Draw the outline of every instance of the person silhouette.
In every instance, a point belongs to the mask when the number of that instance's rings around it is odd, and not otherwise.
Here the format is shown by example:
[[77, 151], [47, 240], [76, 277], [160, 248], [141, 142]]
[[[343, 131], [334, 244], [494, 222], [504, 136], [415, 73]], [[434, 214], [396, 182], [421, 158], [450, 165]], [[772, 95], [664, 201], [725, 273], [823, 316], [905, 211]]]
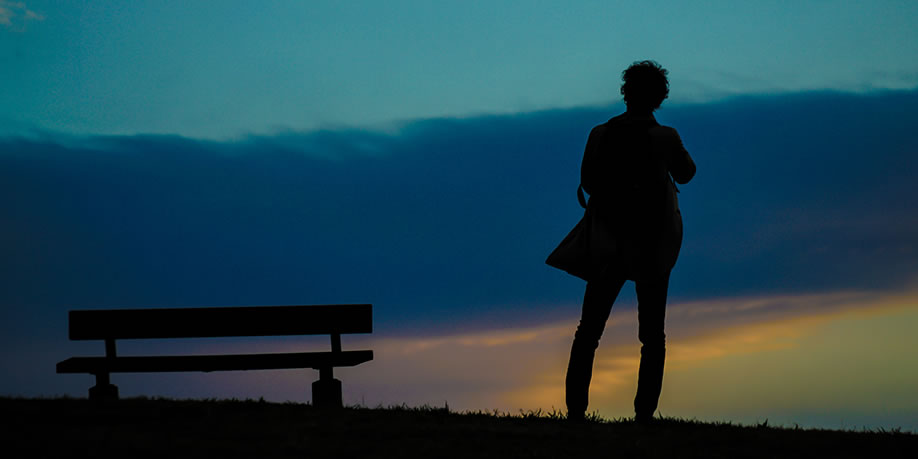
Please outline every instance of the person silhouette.
[[675, 129], [658, 124], [653, 114], [669, 93], [668, 72], [654, 61], [640, 61], [631, 65], [622, 74], [621, 92], [626, 106], [625, 112], [592, 129], [588, 138], [581, 167], [581, 187], [589, 195], [588, 208], [601, 223], [604, 237], [610, 238], [609, 245], [615, 248], [603, 262], [603, 269], [587, 281], [580, 322], [575, 331], [565, 383], [568, 418], [573, 421], [583, 420], [587, 409], [594, 356], [614, 302], [626, 280], [634, 280], [638, 303], [639, 339], [642, 344], [637, 393], [634, 401], [635, 421], [648, 422], [653, 420], [662, 386], [665, 351], [664, 319], [669, 278], [682, 244], [682, 220], [676, 195], [678, 190], [672, 180], [684, 185], [694, 177], [697, 168]]

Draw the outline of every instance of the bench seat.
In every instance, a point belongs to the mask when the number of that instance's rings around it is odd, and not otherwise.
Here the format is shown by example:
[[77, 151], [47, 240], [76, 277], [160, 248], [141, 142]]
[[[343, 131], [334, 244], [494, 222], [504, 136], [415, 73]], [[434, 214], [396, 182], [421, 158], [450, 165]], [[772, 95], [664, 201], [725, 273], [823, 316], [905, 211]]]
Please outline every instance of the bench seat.
[[[56, 364], [57, 373], [87, 373], [95, 376], [96, 385], [89, 389], [89, 399], [102, 402], [118, 399], [118, 389], [110, 380], [110, 373], [203, 372], [316, 368], [320, 378], [312, 384], [313, 405], [322, 408], [341, 408], [342, 404], [341, 382], [332, 375], [334, 367], [354, 366], [373, 360], [373, 350], [342, 350], [341, 334], [372, 333], [372, 304], [346, 304], [341, 305], [243, 306], [230, 307], [73, 310], [69, 312], [69, 336], [71, 340], [99, 340], [105, 343], [105, 355], [73, 357]], [[330, 335], [331, 352], [311, 352], [189, 355], [117, 355], [116, 340], [140, 340], [232, 337], [293, 336], [300, 335]]]
[[153, 356], [93, 357], [73, 357], [58, 363], [56, 369], [58, 373], [91, 373], [178, 372], [202, 371], [200, 372], [305, 368], [320, 369], [324, 368], [354, 366], [373, 360], [373, 350], [358, 350], [354, 351], [250, 354]]

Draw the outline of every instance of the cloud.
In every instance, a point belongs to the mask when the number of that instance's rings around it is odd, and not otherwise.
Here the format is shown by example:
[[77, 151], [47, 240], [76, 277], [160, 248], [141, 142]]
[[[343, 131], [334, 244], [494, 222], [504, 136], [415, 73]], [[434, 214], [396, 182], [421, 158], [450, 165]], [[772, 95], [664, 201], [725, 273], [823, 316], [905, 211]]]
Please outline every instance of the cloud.
[[[713, 420], [728, 419], [750, 423], [769, 418], [773, 424], [829, 425], [837, 428], [842, 417], [855, 424], [861, 420], [872, 426], [918, 428], [913, 418], [902, 414], [918, 412], [918, 401], [909, 392], [918, 379], [918, 372], [902, 363], [917, 342], [910, 330], [918, 323], [918, 291], [912, 288], [894, 292], [840, 291], [820, 294], [726, 298], [669, 305], [667, 321], [668, 346], [666, 383], [661, 408], [666, 415]], [[443, 405], [444, 401], [456, 409], [509, 411], [564, 408], [564, 373], [576, 319], [569, 318], [550, 325], [458, 334], [431, 338], [404, 337], [384, 339], [366, 338], [353, 345], [377, 348], [377, 358], [371, 366], [348, 369], [351, 400], [374, 404]], [[591, 389], [591, 407], [607, 417], [630, 417], [639, 361], [636, 315], [631, 311], [614, 310], [597, 355]], [[898, 407], [897, 414], [878, 422], [890, 404]]]
[[[0, 310], [4, 325], [0, 343], [4, 349], [32, 348], [29, 361], [12, 352], [0, 356], [0, 367], [17, 369], [17, 379], [3, 382], [0, 393], [83, 393], [81, 380], [57, 378], [48, 365], [83, 350], [92, 355], [97, 347], [67, 342], [66, 310], [87, 307], [170, 307], [369, 302], [375, 305], [374, 347], [379, 359], [365, 369], [342, 370], [343, 377], [389, 385], [390, 392], [366, 382], [350, 386], [369, 400], [439, 403], [440, 396], [459, 407], [509, 407], [537, 401], [544, 409], [558, 400], [558, 369], [566, 363], [566, 344], [578, 312], [584, 283], [544, 266], [544, 258], [582, 214], [575, 197], [582, 147], [589, 129], [613, 114], [615, 107], [545, 111], [511, 116], [418, 120], [393, 131], [333, 130], [254, 136], [223, 142], [168, 136], [64, 136], [45, 132], [0, 137]], [[660, 121], [677, 127], [699, 166], [698, 176], [679, 195], [686, 228], [684, 249], [672, 277], [670, 319], [687, 324], [671, 330], [676, 340], [681, 330], [725, 330], [735, 326], [772, 323], [791, 312], [818, 316], [838, 302], [868, 308], [877, 302], [832, 296], [840, 291], [875, 296], [909, 287], [918, 274], [918, 201], [913, 200], [918, 143], [911, 130], [918, 115], [918, 91], [903, 91], [861, 95], [818, 93], [733, 99], [726, 102], [668, 107], [659, 114]], [[607, 412], [618, 413], [634, 366], [634, 332], [623, 318], [633, 313], [634, 296], [625, 289], [606, 336], [628, 339], [618, 348], [611, 337], [597, 374], [597, 389], [608, 394]], [[168, 386], [187, 396], [204, 396], [216, 380], [199, 375], [170, 375], [154, 381], [125, 374], [125, 385], [153, 394]], [[243, 375], [229, 385], [256, 396], [277, 377], [277, 398], [305, 392], [302, 372]], [[733, 338], [711, 339], [674, 351], [672, 364], [730, 358], [720, 353]], [[763, 353], [795, 337], [778, 337], [760, 328], [745, 328], [744, 336], [764, 338], [744, 345]], [[529, 385], [493, 372], [502, 367], [525, 373]], [[466, 378], [450, 372], [450, 359], [469, 372]]]
[[760, 422], [767, 418], [774, 424], [835, 427], [903, 427], [914, 431], [918, 404], [912, 389], [918, 380], [918, 371], [908, 364], [907, 350], [918, 344], [912, 332], [918, 320], [918, 298], [913, 288], [909, 291], [865, 296], [855, 301], [841, 299], [841, 307], [815, 314], [808, 313], [808, 302], [798, 304], [798, 313], [778, 319], [720, 329], [700, 340], [688, 340], [689, 346], [680, 346], [680, 353], [673, 353], [667, 379], [670, 388], [661, 402], [669, 415], [697, 417], [712, 420], [726, 419]]
[[[454, 327], [557, 318], [559, 306], [579, 298], [583, 283], [543, 265], [544, 257], [577, 220], [581, 212], [574, 197], [584, 139], [591, 126], [603, 121], [612, 110], [595, 108], [476, 118], [421, 120], [389, 133], [356, 130], [293, 132], [221, 142], [170, 136], [63, 137], [47, 134], [0, 139], [0, 190], [7, 198], [0, 206], [4, 244], [2, 304], [61, 310], [73, 304], [126, 307], [367, 301], [379, 304], [379, 319], [385, 328], [430, 327], [440, 331]], [[682, 300], [741, 294], [814, 292], [844, 288], [886, 288], [899, 286], [916, 276], [918, 209], [912, 199], [918, 145], [910, 129], [918, 115], [918, 92], [859, 95], [824, 93], [738, 99], [720, 103], [671, 107], [659, 114], [662, 121], [677, 126], [700, 168], [695, 180], [682, 188], [681, 203], [686, 228], [685, 245], [673, 276], [671, 295]]]
[[[721, 368], [735, 358], [755, 360], [757, 355], [778, 353], [787, 356], [788, 366], [806, 356], [810, 349], [803, 348], [820, 340], [815, 337], [825, 325], [844, 319], [867, 320], [871, 317], [893, 316], [912, 324], [916, 319], [918, 293], [912, 288], [903, 291], [886, 293], [859, 291], [842, 291], [819, 294], [726, 298], [671, 304], [667, 311], [667, 370], [669, 374], [703, 373], [700, 369], [712, 366]], [[594, 375], [591, 387], [593, 406], [609, 416], [627, 416], [631, 414], [631, 401], [634, 395], [639, 358], [639, 343], [636, 338], [637, 318], [633, 311], [613, 310], [594, 364]], [[528, 352], [542, 356], [520, 373], [506, 373], [514, 382], [513, 389], [501, 394], [499, 407], [505, 409], [549, 407], [563, 404], [563, 377], [575, 322], [571, 321], [541, 334], [532, 351], [509, 352], [525, 362]], [[686, 410], [687, 399], [715, 398], [718, 389], [696, 387], [694, 394], [677, 387], [678, 396], [673, 396], [667, 412], [690, 416], [715, 413], [719, 410], [697, 410], [693, 413]], [[854, 340], [844, 346], [839, 346], [838, 353], [850, 352], [849, 348], [869, 345], [859, 340]], [[774, 360], [773, 377], [782, 374], [780, 359]], [[794, 386], [803, 384], [816, 375], [800, 375]], [[899, 370], [894, 364], [882, 370], [893, 374]], [[752, 406], [765, 407], [747, 402], [745, 415], [749, 415]], [[897, 334], [889, 344], [900, 347]], [[517, 336], [528, 330], [515, 330], [507, 333]], [[720, 412], [724, 412], [724, 404], [716, 403]], [[500, 356], [501, 350], [488, 352]], [[715, 387], [718, 381], [708, 381]], [[911, 399], [912, 408], [918, 408]]]
[[28, 8], [24, 2], [17, 2], [6, 0], [0, 0], [0, 26], [13, 30], [20, 31], [25, 30], [26, 23], [33, 21], [42, 21], [45, 19], [44, 15]]

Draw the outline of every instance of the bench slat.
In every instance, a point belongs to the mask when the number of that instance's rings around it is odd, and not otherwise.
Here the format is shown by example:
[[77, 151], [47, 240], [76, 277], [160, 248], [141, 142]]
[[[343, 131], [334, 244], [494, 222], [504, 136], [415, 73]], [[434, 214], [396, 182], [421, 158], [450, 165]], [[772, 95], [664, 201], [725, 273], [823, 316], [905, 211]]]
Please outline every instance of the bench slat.
[[94, 310], [70, 310], [69, 315], [69, 336], [71, 340], [178, 338], [226, 337], [249, 336], [278, 336], [324, 334], [372, 333], [372, 304], [350, 304], [346, 305], [275, 306], [239, 307], [185, 308]]
[[89, 373], [166, 372], [258, 370], [276, 369], [309, 368], [319, 369], [325, 367], [355, 366], [373, 359], [373, 350], [358, 350], [356, 351], [331, 352], [285, 353], [217, 355], [147, 356], [130, 356], [111, 359], [104, 357], [74, 357], [57, 363], [57, 373]]

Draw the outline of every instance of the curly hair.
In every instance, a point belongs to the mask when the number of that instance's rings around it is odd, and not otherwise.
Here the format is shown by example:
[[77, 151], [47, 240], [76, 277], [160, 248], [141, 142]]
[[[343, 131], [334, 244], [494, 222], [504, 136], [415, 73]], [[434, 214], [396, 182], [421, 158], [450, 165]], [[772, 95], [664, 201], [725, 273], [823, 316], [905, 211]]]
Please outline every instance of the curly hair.
[[643, 111], [652, 111], [657, 109], [668, 96], [669, 90], [668, 71], [651, 59], [638, 62], [635, 62], [621, 73], [623, 83], [620, 91], [628, 108]]

